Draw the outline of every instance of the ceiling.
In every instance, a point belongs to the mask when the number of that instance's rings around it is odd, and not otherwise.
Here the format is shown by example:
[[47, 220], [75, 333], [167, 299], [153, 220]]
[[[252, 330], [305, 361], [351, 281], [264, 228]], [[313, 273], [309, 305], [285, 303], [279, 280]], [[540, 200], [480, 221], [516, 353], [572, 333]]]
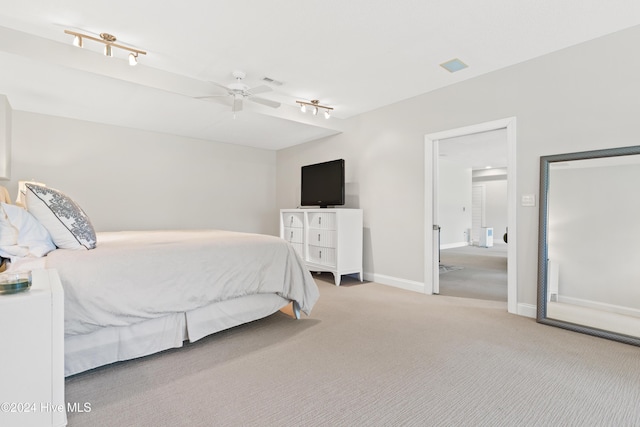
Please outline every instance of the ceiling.
[[[485, 3], [472, 0], [408, 0], [396, 2], [385, 0], [269, 0], [192, 0], [188, 2], [161, 2], [146, 0], [113, 0], [109, 2], [88, 2], [84, 0], [0, 0], [0, 94], [6, 94], [13, 109], [275, 150], [336, 134], [344, 129], [346, 119], [409, 98], [601, 36], [640, 24], [640, 3], [636, 0], [493, 0]], [[244, 70], [249, 87], [265, 84], [264, 77], [283, 83], [269, 86], [274, 90], [260, 96], [283, 104], [276, 109], [247, 101], [235, 118], [224, 98], [200, 99], [196, 97], [222, 93], [220, 87], [210, 82], [233, 83], [232, 71]], [[83, 50], [72, 46], [72, 36], [64, 33], [65, 28], [96, 35], [105, 32], [115, 35], [120, 43], [146, 51], [135, 68], [128, 65], [126, 52], [115, 49], [113, 58], [104, 57], [101, 44], [86, 39]], [[301, 113], [294, 101], [315, 99], [334, 108], [331, 119]], [[470, 67], [453, 74], [438, 65], [457, 57]]]
[[475, 170], [496, 169], [507, 168], [508, 164], [508, 138], [506, 129], [500, 129], [439, 140], [438, 149], [439, 158], [458, 165], [458, 166]]

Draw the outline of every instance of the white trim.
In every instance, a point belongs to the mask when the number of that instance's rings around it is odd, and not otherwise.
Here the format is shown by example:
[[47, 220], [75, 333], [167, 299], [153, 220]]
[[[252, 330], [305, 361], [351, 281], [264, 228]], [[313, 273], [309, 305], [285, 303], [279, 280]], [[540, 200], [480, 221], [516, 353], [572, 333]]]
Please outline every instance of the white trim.
[[635, 317], [640, 317], [640, 309], [629, 307], [605, 303], [597, 301], [583, 299], [558, 295], [558, 302], [584, 307], [592, 309], [596, 309], [601, 311]]
[[437, 280], [433, 276], [438, 273], [438, 268], [434, 268], [434, 242], [433, 225], [437, 223], [437, 214], [433, 203], [435, 192], [434, 187], [437, 183], [434, 176], [434, 169], [437, 165], [437, 144], [439, 140], [506, 128], [507, 134], [508, 166], [507, 170], [508, 190], [508, 227], [509, 231], [508, 244], [508, 300], [507, 305], [509, 313], [520, 314], [517, 299], [517, 236], [516, 217], [517, 213], [516, 180], [516, 117], [502, 119], [425, 135], [425, 159], [424, 163], [425, 171], [425, 193], [424, 204], [425, 208], [424, 255], [424, 272], [425, 282], [431, 278], [431, 285], [425, 283], [425, 293], [434, 293], [434, 282], [437, 287]]
[[517, 305], [517, 313], [515, 313], [515, 314], [526, 317], [532, 318], [536, 319], [537, 307], [534, 305], [524, 303], [520, 303], [518, 304]]
[[[439, 264], [432, 269], [431, 281], [432, 285], [430, 294], [439, 294], [439, 282], [440, 278], [439, 267], [440, 236], [439, 206], [431, 202], [432, 224], [438, 224], [438, 228], [434, 229], [431, 225], [432, 231], [432, 255], [431, 259], [435, 260], [437, 255]], [[432, 146], [432, 186], [432, 197], [430, 201], [435, 200], [439, 200], [439, 160], [439, 144], [435, 142]], [[425, 292], [429, 288], [426, 283], [426, 275], [425, 278]], [[428, 201], [425, 197], [425, 203]]]
[[441, 245], [440, 248], [441, 249], [450, 249], [462, 247], [470, 246], [468, 242], [456, 242], [458, 243], [453, 243]]
[[364, 272], [364, 278], [365, 280], [374, 282], [380, 284], [391, 286], [398, 288], [421, 293], [425, 293], [425, 288], [424, 283], [400, 278], [373, 273]]
[[[472, 245], [479, 245], [480, 239], [481, 229], [486, 226], [486, 183], [477, 183], [473, 182], [472, 185], [472, 221], [470, 233], [470, 241]], [[473, 202], [474, 187], [480, 187], [480, 222], [478, 228], [474, 230], [473, 213], [476, 206]], [[473, 237], [477, 235], [478, 236], [477, 240]]]

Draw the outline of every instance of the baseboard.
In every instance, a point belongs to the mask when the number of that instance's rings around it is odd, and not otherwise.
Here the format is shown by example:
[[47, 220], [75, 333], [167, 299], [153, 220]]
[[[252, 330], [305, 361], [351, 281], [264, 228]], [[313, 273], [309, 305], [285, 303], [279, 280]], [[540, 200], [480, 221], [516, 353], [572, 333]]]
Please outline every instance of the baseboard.
[[[425, 294], [425, 287], [424, 283], [385, 275], [369, 273], [365, 272], [363, 275], [364, 279], [368, 281], [372, 281], [380, 284]], [[512, 313], [525, 317], [536, 318], [537, 309], [536, 305], [521, 303], [517, 303], [517, 313]]]
[[523, 303], [518, 303], [517, 306], [517, 313], [515, 313], [515, 314], [526, 317], [535, 318], [536, 318], [537, 312], [537, 306], [535, 305]]
[[456, 242], [458, 243], [441, 244], [440, 247], [441, 251], [443, 249], [451, 249], [461, 247], [469, 246], [469, 243], [467, 242]]
[[421, 293], [425, 294], [425, 288], [424, 283], [420, 282], [378, 274], [364, 272], [364, 280], [372, 281], [381, 284]]
[[558, 302], [570, 304], [612, 313], [636, 317], [640, 317], [640, 310], [635, 308], [616, 305], [599, 302], [597, 301], [587, 300], [576, 298], [559, 295], [558, 298]]

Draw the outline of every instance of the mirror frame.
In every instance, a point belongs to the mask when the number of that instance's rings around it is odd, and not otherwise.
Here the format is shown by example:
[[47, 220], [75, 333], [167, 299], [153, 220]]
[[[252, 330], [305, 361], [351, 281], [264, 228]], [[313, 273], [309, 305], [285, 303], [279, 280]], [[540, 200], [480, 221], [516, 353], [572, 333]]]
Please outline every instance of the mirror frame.
[[640, 337], [631, 336], [611, 331], [600, 329], [547, 317], [548, 275], [548, 266], [546, 261], [548, 257], [548, 242], [547, 238], [548, 216], [548, 191], [550, 182], [549, 177], [549, 168], [552, 163], [569, 161], [632, 155], [640, 155], [640, 146], [624, 147], [544, 156], [540, 156], [540, 179], [539, 228], [538, 279], [537, 310], [536, 318], [537, 322], [603, 338], [617, 341], [633, 345], [640, 346]]

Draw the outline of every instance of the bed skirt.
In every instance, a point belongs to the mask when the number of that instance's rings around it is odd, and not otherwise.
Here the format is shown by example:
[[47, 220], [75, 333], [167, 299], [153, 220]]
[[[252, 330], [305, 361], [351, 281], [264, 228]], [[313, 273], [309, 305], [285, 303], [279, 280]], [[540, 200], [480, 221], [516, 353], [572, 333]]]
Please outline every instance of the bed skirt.
[[103, 328], [89, 334], [65, 336], [65, 377], [119, 361], [123, 361], [145, 356], [169, 349], [182, 347], [185, 341], [193, 342], [214, 333], [269, 316], [292, 302], [275, 294], [256, 294], [214, 303], [185, 313], [176, 313], [128, 326]]

